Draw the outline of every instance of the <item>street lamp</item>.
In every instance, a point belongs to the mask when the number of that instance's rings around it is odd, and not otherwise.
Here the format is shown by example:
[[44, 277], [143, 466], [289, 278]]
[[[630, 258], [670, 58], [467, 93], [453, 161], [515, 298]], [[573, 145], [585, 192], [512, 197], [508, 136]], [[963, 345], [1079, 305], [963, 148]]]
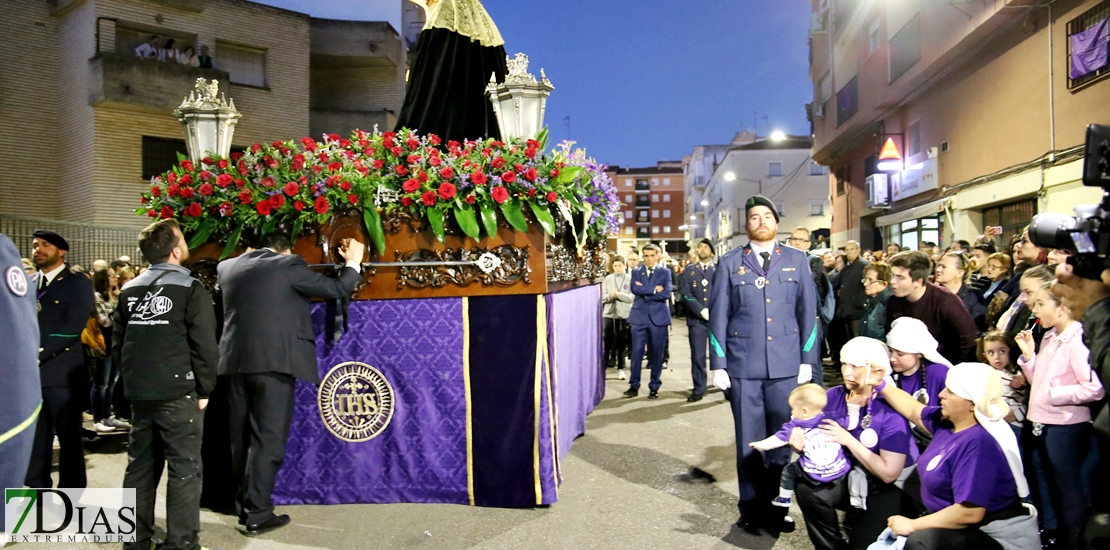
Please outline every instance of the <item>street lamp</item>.
[[785, 141], [787, 137], [785, 133], [781, 130], [777, 130], [772, 132], [770, 137], [772, 141], [778, 142]]
[[508, 71], [504, 83], [496, 83], [496, 74], [491, 74], [491, 79], [485, 90], [492, 104], [501, 132], [503, 140], [508, 141], [515, 138], [534, 138], [542, 131], [547, 97], [554, 88], [541, 69], [539, 82], [532, 74], [528, 73], [528, 57], [522, 53], [517, 53], [515, 58], [507, 58]]
[[230, 152], [235, 126], [241, 115], [236, 109], [233, 100], [227, 101], [222, 94], [218, 96], [218, 81], [197, 78], [194, 89], [173, 112], [184, 128], [188, 155], [195, 165], [200, 166], [201, 159], [207, 156], [227, 157]]
[[703, 199], [700, 204], [703, 206], [708, 206], [709, 204], [708, 200], [705, 200]]

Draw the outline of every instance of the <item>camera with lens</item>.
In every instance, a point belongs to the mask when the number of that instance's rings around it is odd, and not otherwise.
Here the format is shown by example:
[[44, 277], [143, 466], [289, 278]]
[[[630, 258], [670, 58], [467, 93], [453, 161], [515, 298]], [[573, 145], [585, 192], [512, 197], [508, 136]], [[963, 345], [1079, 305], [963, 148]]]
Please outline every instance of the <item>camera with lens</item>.
[[1034, 216], [1029, 228], [1029, 239], [1037, 247], [1070, 250], [1072, 254], [1067, 261], [1074, 267], [1073, 271], [1076, 275], [1098, 281], [1103, 270], [1109, 267], [1110, 249], [1110, 126], [1093, 124], [1088, 126], [1086, 133], [1082, 182], [1086, 186], [1103, 188], [1103, 198], [1101, 204], [1087, 204], [1074, 206], [1075, 217], [1054, 213], [1044, 213]]

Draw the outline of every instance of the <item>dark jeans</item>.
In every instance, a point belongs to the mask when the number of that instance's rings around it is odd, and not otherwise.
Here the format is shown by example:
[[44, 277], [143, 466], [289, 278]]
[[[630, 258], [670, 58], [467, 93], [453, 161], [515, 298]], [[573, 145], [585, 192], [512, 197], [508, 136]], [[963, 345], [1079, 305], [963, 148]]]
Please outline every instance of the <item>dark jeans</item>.
[[290, 424], [293, 416], [295, 380], [291, 375], [276, 373], [236, 374], [229, 378], [229, 426], [232, 461], [232, 471], [238, 486], [236, 501], [240, 523], [253, 524], [264, 522], [274, 516], [274, 507], [271, 497], [276, 476], [283, 463]]
[[630, 329], [627, 320], [615, 318], [604, 318], [605, 336], [605, 368], [623, 368], [626, 355], [629, 347], [630, 333]]
[[[802, 511], [810, 539], [817, 550], [865, 549], [874, 542], [886, 527], [888, 518], [895, 515], [904, 515], [908, 517], [917, 517], [916, 511], [904, 493], [892, 484], [886, 484], [869, 475], [867, 509], [861, 510], [851, 507], [847, 476], [829, 483], [819, 483], [803, 478], [795, 487], [797, 502]], [[836, 510], [846, 510], [845, 525], [850, 528], [850, 540], [846, 542], [842, 537]]]
[[[1087, 510], [1091, 494], [1090, 478], [1084, 476], [1084, 462], [1090, 450], [1092, 428], [1089, 422], [1067, 425], [1045, 425], [1041, 437], [1031, 436], [1025, 439], [1030, 442], [1031, 452], [1039, 453], [1041, 461], [1044, 467], [1050, 501], [1056, 513], [1058, 529], [1077, 528], [1085, 528], [1088, 517]], [[1047, 496], [1036, 490], [1033, 500], [1039, 504]]]
[[25, 478], [25, 485], [34, 488], [52, 488], [51, 470], [53, 455], [53, 441], [56, 434], [60, 445], [58, 487], [67, 488], [85, 488], [87, 484], [86, 470], [82, 444], [82, 405], [87, 394], [86, 388], [42, 387], [43, 404], [36, 425], [31, 457]]
[[1002, 550], [1003, 546], [977, 527], [969, 527], [964, 529], [942, 529], [936, 528], [917, 531], [908, 537], [903, 550]]
[[96, 368], [90, 392], [91, 411], [96, 422], [102, 421], [110, 417], [114, 391], [119, 375], [119, 371], [111, 357], [95, 358]]
[[795, 461], [788, 464], [783, 468], [780, 483], [780, 488], [790, 491], [794, 490], [799, 479], [809, 479], [801, 465], [800, 461]]
[[156, 493], [164, 462], [168, 468], [166, 499], [167, 533], [164, 550], [195, 550], [199, 548], [200, 512], [200, 497], [202, 486], [201, 444], [203, 437], [203, 411], [199, 409], [196, 396], [192, 395], [169, 401], [138, 401], [132, 403], [132, 427], [129, 438], [128, 462], [122, 487], [136, 489], [136, 542], [125, 544], [124, 549], [146, 550], [150, 548], [154, 529]]

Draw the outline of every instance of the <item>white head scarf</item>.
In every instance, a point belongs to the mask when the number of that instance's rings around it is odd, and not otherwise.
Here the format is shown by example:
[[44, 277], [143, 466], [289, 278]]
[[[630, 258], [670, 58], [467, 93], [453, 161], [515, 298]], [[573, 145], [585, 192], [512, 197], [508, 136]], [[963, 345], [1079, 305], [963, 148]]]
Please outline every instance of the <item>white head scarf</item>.
[[1003, 451], [1017, 486], [1018, 496], [1023, 498], [1029, 495], [1029, 489], [1024, 473], [1016, 436], [1004, 418], [1010, 410], [1002, 399], [1002, 381], [996, 370], [983, 363], [960, 363], [949, 370], [946, 379], [946, 388], [952, 393], [972, 402], [976, 419], [998, 443]]
[[[857, 366], [866, 366], [870, 363], [881, 366], [885, 369], [884, 377], [890, 375], [892, 370], [889, 360], [889, 353], [887, 347], [879, 340], [861, 336], [853, 338], [842, 347], [840, 354], [841, 362]], [[868, 385], [877, 386], [880, 381], [875, 380]]]
[[886, 336], [886, 342], [889, 347], [904, 353], [919, 353], [928, 361], [944, 365], [951, 368], [952, 364], [938, 352], [938, 343], [923, 322], [918, 319], [909, 317], [900, 317], [892, 322], [891, 327]]

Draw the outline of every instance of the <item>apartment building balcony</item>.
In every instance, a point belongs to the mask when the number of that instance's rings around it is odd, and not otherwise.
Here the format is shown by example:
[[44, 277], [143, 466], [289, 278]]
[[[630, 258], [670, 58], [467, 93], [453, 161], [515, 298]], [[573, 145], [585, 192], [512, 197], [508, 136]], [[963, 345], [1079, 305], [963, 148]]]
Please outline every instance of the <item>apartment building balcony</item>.
[[312, 18], [310, 30], [310, 48], [312, 69], [339, 69], [365, 67], [388, 67], [397, 68], [405, 63], [405, 49], [400, 36], [389, 23], [369, 21], [348, 21]]
[[641, 180], [636, 182], [635, 191], [638, 193], [646, 193], [650, 192], [650, 186], [649, 182]]
[[334, 133], [345, 136], [349, 135], [359, 128], [368, 132], [374, 129], [375, 125], [382, 131], [394, 130], [398, 114], [391, 110], [352, 110], [330, 109], [310, 109], [310, 135], [316, 136], [328, 133]]
[[651, 204], [650, 199], [647, 195], [643, 195], [636, 198], [635, 206], [637, 209], [644, 208], [650, 208]]
[[90, 105], [97, 107], [104, 106], [122, 107], [164, 114], [178, 106], [194, 87], [197, 78], [215, 79], [223, 83], [229, 82], [229, 73], [225, 71], [201, 68], [142, 59], [130, 54], [101, 52], [89, 60], [88, 96]]

